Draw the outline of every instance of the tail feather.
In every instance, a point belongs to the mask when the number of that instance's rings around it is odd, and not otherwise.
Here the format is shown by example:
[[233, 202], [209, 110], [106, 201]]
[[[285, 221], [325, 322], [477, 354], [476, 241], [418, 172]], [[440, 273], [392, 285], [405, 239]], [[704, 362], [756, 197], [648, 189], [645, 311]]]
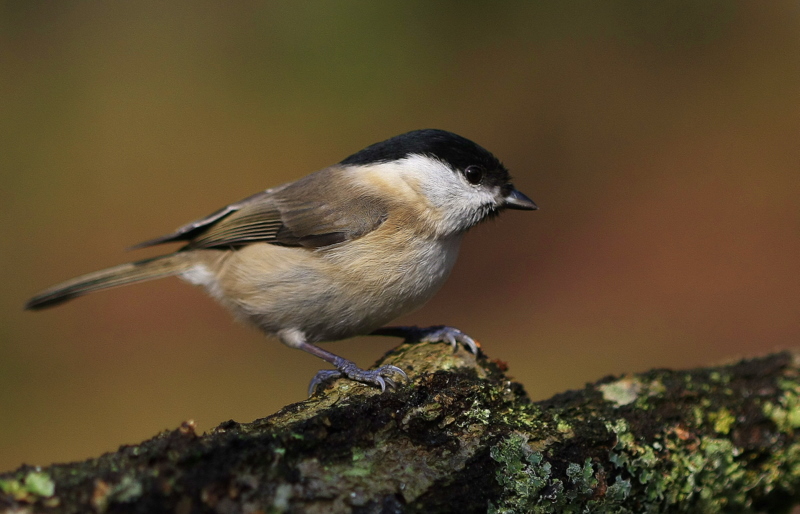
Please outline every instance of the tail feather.
[[80, 276], [44, 290], [29, 300], [25, 305], [25, 309], [36, 310], [52, 307], [77, 297], [96, 291], [154, 279], [174, 275], [186, 270], [189, 264], [185, 254], [177, 253], [124, 264]]

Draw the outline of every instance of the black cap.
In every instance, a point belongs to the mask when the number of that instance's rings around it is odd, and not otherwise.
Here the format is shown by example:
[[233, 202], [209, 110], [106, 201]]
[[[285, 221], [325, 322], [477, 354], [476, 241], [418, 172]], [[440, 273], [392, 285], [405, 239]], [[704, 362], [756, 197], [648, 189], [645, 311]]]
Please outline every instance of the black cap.
[[479, 165], [489, 171], [502, 170], [507, 172], [502, 164], [492, 153], [468, 139], [448, 131], [436, 129], [425, 129], [413, 131], [399, 135], [378, 143], [373, 144], [341, 161], [341, 165], [366, 165], [399, 160], [411, 155], [424, 155], [432, 157], [448, 164], [454, 169], [462, 170], [471, 165]]

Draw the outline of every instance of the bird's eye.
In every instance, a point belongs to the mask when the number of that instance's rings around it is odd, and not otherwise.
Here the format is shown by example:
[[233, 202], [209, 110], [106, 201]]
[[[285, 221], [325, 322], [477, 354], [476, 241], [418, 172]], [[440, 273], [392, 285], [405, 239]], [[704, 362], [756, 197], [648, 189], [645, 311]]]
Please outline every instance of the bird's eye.
[[476, 185], [480, 183], [484, 177], [485, 171], [483, 167], [476, 165], [472, 165], [467, 167], [464, 171], [464, 175], [467, 181], [471, 184]]

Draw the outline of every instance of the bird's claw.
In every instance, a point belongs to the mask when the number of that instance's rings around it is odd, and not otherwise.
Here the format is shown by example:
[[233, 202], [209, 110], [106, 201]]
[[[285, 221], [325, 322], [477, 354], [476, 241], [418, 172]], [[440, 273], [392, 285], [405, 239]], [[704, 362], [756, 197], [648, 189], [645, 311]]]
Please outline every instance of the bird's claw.
[[[381, 387], [381, 392], [385, 392], [387, 387], [392, 388], [396, 387], [394, 376], [399, 375], [407, 381], [408, 377], [404, 371], [396, 366], [386, 365], [374, 370], [365, 370], [360, 368], [353, 362], [337, 356], [332, 362], [336, 370], [323, 370], [317, 373], [310, 383], [309, 388], [309, 397], [313, 394], [317, 387], [324, 381], [330, 378], [346, 377], [359, 382], [375, 385]], [[426, 343], [444, 342], [450, 344], [455, 352], [460, 344], [472, 353], [477, 355], [479, 350], [478, 343], [466, 334], [455, 328], [442, 325], [422, 328], [410, 326], [386, 327], [376, 330], [372, 334], [404, 337], [408, 340]]]
[[447, 326], [434, 326], [420, 329], [421, 334], [418, 340], [421, 342], [427, 342], [431, 343], [438, 342], [442, 342], [449, 343], [452, 347], [456, 352], [459, 342], [473, 354], [477, 354], [479, 349], [478, 344], [470, 336], [455, 328]]
[[346, 377], [359, 382], [376, 385], [381, 388], [381, 392], [385, 392], [387, 387], [396, 388], [396, 381], [391, 377], [394, 375], [400, 375], [403, 379], [408, 380], [407, 374], [397, 366], [389, 365], [382, 366], [374, 370], [365, 370], [358, 367], [353, 362], [343, 359], [336, 363], [337, 370], [322, 370], [317, 373], [310, 383], [309, 388], [309, 396], [311, 396], [319, 385], [324, 381], [330, 378], [339, 377]]
[[316, 389], [321, 383], [330, 378], [343, 376], [341, 372], [337, 370], [320, 370], [312, 379], [309, 385], [308, 391], [308, 395], [312, 396]]

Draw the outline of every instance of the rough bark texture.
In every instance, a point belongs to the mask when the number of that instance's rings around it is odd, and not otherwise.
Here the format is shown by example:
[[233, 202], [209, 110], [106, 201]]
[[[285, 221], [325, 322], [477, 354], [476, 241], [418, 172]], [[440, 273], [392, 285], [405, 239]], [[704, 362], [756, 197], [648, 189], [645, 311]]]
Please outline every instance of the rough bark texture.
[[613, 377], [532, 404], [521, 387], [504, 376], [504, 365], [440, 344], [403, 344], [383, 359], [408, 371], [412, 381], [386, 393], [344, 380], [334, 381], [309, 400], [288, 406], [270, 417], [244, 424], [228, 421], [205, 435], [196, 435], [190, 422], [145, 442], [85, 462], [55, 465], [42, 469], [26, 467], [0, 475], [0, 512], [128, 512], [132, 513], [255, 512], [675, 512], [773, 512], [788, 509], [798, 498], [800, 475], [800, 361], [795, 354], [782, 353], [720, 367], [683, 371], [658, 370], [624, 377]]

